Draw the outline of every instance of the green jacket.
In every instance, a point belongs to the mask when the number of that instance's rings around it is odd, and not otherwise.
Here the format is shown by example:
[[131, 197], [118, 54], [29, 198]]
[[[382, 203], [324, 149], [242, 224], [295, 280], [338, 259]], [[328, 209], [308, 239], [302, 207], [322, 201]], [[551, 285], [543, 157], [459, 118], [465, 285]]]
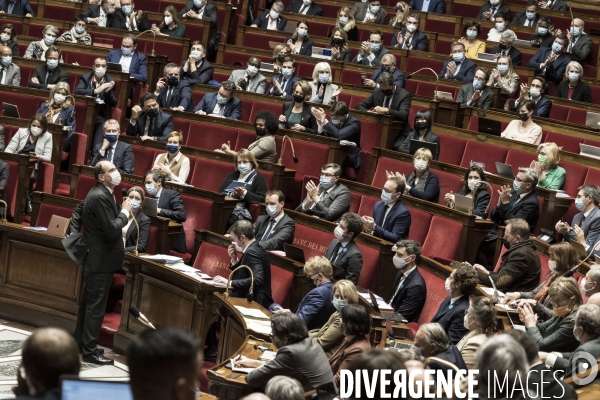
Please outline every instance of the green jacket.
[[544, 179], [538, 182], [538, 187], [546, 188], [553, 190], [559, 190], [562, 188], [565, 178], [566, 172], [564, 168], [557, 166], [557, 167], [550, 169], [547, 173]]

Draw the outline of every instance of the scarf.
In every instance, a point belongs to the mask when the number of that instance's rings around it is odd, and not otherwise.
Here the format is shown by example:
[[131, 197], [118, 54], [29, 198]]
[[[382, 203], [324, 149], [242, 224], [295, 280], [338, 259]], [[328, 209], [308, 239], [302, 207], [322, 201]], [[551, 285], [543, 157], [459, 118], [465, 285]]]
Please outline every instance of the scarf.
[[48, 51], [49, 46], [47, 45], [46, 44], [44, 39], [40, 40], [39, 44], [42, 51], [39, 59], [43, 61], [45, 61], [45, 56], [47, 49]]
[[71, 36], [78, 40], [82, 38], [87, 34], [85, 30], [84, 31], [82, 34], [77, 33], [75, 29], [75, 27], [74, 27], [70, 30]]
[[[425, 170], [418, 182], [417, 184], [414, 184], [416, 176], [416, 172], [411, 173], [407, 179], [407, 186], [409, 186], [416, 190], [423, 191], [425, 187], [427, 180], [429, 172], [429, 170]], [[408, 194], [408, 190], [405, 190], [405, 194]]]
[[547, 279], [543, 286], [539, 289], [538, 293], [534, 296], [534, 300], [535, 300], [540, 303], [544, 303], [545, 300], [550, 286], [556, 278], [558, 274], [554, 273]]

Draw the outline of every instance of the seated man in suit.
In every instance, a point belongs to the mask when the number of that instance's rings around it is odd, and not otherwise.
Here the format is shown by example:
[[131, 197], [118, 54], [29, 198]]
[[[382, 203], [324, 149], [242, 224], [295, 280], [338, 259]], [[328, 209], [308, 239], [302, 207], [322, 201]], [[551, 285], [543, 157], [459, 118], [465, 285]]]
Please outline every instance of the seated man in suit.
[[529, 68], [534, 68], [537, 74], [539, 74], [545, 77], [547, 81], [552, 81], [558, 85], [563, 79], [567, 65], [571, 60], [569, 54], [565, 52], [569, 45], [569, 40], [566, 34], [562, 34], [557, 34], [551, 48], [543, 47], [528, 61], [527, 66]]
[[331, 121], [327, 120], [324, 110], [320, 108], [313, 108], [312, 112], [317, 122], [317, 130], [319, 135], [330, 137], [355, 143], [355, 146], [351, 146], [347, 156], [343, 163], [342, 168], [349, 167], [356, 169], [360, 168], [360, 150], [361, 124], [359, 120], [350, 114], [347, 104], [341, 100], [333, 104], [330, 109]]
[[[159, 170], [150, 170], [144, 175], [145, 188], [150, 198], [157, 199], [157, 216], [168, 218], [176, 222], [181, 223], [185, 222], [187, 218], [187, 214], [180, 194], [176, 191], [164, 188], [167, 176]], [[182, 225], [180, 236], [174, 244], [172, 249], [180, 253], [187, 253], [185, 232]]]
[[0, 0], [0, 14], [3, 13], [15, 15], [19, 15], [27, 17], [35, 17], [35, 13], [34, 13], [28, 0]]
[[354, 16], [356, 22], [362, 22], [372, 24], [384, 24], [387, 16], [386, 10], [381, 7], [381, 0], [367, 0], [362, 2], [355, 2], [352, 8], [351, 12]]
[[137, 105], [132, 108], [130, 122], [127, 128], [127, 135], [136, 136], [140, 136], [142, 140], [158, 140], [165, 141], [168, 134], [173, 131], [173, 119], [172, 115], [166, 113], [160, 109], [157, 100], [157, 96], [153, 93], [146, 93], [143, 94], [140, 100], [142, 107]]
[[284, 212], [285, 196], [280, 190], [270, 190], [266, 192], [265, 202], [267, 215], [262, 215], [258, 217], [254, 225], [257, 241], [261, 247], [267, 250], [275, 250], [284, 251], [283, 243], [292, 244], [295, 230], [295, 222]]
[[500, 35], [499, 45], [494, 47], [491, 51], [491, 54], [494, 54], [497, 61], [501, 56], [506, 56], [510, 57], [514, 66], [520, 66], [522, 61], [522, 53], [512, 45], [517, 38], [516, 34], [511, 30], [504, 30]]
[[435, 0], [431, 1], [419, 0], [411, 0], [409, 4], [410, 8], [415, 10], [420, 11], [432, 13], [443, 14], [445, 13], [445, 4], [444, 0]]
[[507, 13], [510, 19], [511, 12], [507, 5], [502, 3], [502, 0], [489, 0], [489, 4], [484, 4], [480, 9], [478, 14], [477, 19], [484, 20], [495, 21], [495, 16], [499, 13], [503, 14]]
[[360, 250], [353, 239], [363, 231], [363, 222], [361, 217], [357, 214], [346, 212], [341, 218], [338, 225], [334, 230], [335, 239], [329, 244], [325, 252], [325, 258], [327, 258], [333, 267], [333, 280], [337, 281], [341, 279], [346, 279], [358, 285], [360, 274], [363, 264], [363, 258]]
[[528, 99], [534, 101], [535, 105], [533, 116], [548, 117], [551, 111], [552, 103], [543, 93], [545, 90], [546, 82], [544, 78], [536, 75], [531, 82], [531, 87], [528, 87], [526, 83], [521, 84], [520, 92], [520, 96], [514, 103], [511, 111], [517, 111], [521, 104], [523, 102]]
[[120, 28], [130, 31], [135, 31], [144, 32], [151, 29], [151, 26], [148, 17], [147, 13], [141, 10], [135, 10], [135, 5], [133, 0], [120, 0], [121, 8], [114, 13], [119, 13], [123, 15], [122, 19], [125, 23], [125, 26]]
[[134, 79], [134, 82], [139, 82], [146, 83], [148, 78], [147, 67], [147, 60], [145, 56], [137, 51], [137, 39], [135, 35], [128, 33], [123, 36], [121, 49], [110, 50], [107, 57], [107, 62], [118, 63], [122, 66], [122, 72], [130, 73], [130, 77]]
[[525, 11], [516, 13], [516, 14], [512, 21], [512, 25], [526, 26], [533, 27], [537, 26], [540, 16], [538, 12], [538, 0], [528, 0], [525, 6]]
[[[381, 66], [381, 60], [384, 55], [390, 52], [383, 45], [383, 34], [378, 30], [374, 30], [370, 32], [368, 43], [367, 41], [362, 42], [360, 50], [356, 56], [351, 62], [373, 67], [377, 67]], [[364, 3], [355, 3], [359, 5]]]
[[266, 89], [266, 78], [259, 71], [261, 63], [261, 59], [255, 56], [251, 56], [248, 60], [246, 69], [241, 69], [233, 70], [228, 80], [234, 82], [237, 90], [252, 92], [260, 94], [264, 94]]
[[404, 88], [405, 82], [405, 76], [396, 65], [396, 57], [392, 54], [388, 53], [382, 57], [381, 63], [381, 67], [379, 69], [375, 69], [370, 79], [366, 79], [362, 82], [364, 87], [373, 89], [379, 86], [379, 80], [382, 72], [388, 72], [392, 74], [396, 83], [396, 87], [400, 88]]
[[217, 7], [212, 1], [210, 2], [207, 0], [188, 0], [184, 8], [179, 12], [179, 16], [182, 17], [195, 18], [200, 20], [209, 21], [213, 24], [216, 24], [217, 20]]
[[292, 0], [288, 6], [285, 11], [293, 13], [304, 14], [302, 15], [323, 16], [323, 9], [317, 4], [312, 0]]
[[204, 45], [199, 41], [194, 41], [191, 45], [191, 50], [188, 58], [182, 65], [180, 73], [182, 79], [189, 80], [191, 84], [199, 83], [202, 84], [206, 84], [213, 78], [214, 68], [206, 58], [206, 53]]
[[[588, 64], [590, 55], [593, 45], [592, 39], [584, 32], [584, 20], [575, 17], [572, 22], [570, 30], [566, 32], [566, 34], [569, 40], [569, 45], [567, 49], [567, 53], [570, 53], [571, 60], [579, 62], [582, 66]], [[559, 33], [561, 33], [559, 29]]]
[[256, 27], [271, 30], [279, 30], [281, 31], [285, 29], [288, 20], [284, 17], [280, 17], [280, 13], [284, 11], [284, 5], [281, 1], [277, 1], [272, 4], [270, 11], [262, 13], [253, 21], [251, 27]]
[[29, 81], [28, 86], [32, 88], [51, 90], [58, 82], [68, 82], [68, 73], [58, 66], [61, 58], [61, 50], [57, 47], [51, 44], [45, 52], [46, 64], [35, 68]]
[[235, 120], [239, 120], [242, 110], [242, 102], [234, 96], [235, 90], [235, 84], [231, 81], [224, 81], [217, 93], [207, 93], [193, 110], [196, 114], [203, 115], [207, 115]]
[[566, 11], [567, 9], [567, 4], [565, 1], [561, 0], [551, 0], [545, 1], [543, 0], [539, 2], [539, 5], [541, 9], [546, 9], [558, 11]]
[[427, 323], [420, 326], [415, 336], [415, 340], [414, 345], [421, 350], [421, 355], [426, 358], [426, 368], [440, 371], [445, 374], [449, 371], [456, 372], [456, 368], [463, 370], [467, 370], [466, 365], [458, 348], [454, 345], [450, 344], [448, 337], [443, 327], [438, 323]]
[[426, 34], [418, 30], [420, 18], [419, 14], [414, 13], [408, 16], [406, 24], [406, 28], [394, 33], [390, 45], [396, 48], [400, 48], [410, 50], [428, 51], [429, 45], [428, 38]]
[[389, 176], [382, 189], [381, 200], [375, 204], [372, 217], [363, 215], [364, 229], [366, 233], [390, 242], [395, 243], [408, 237], [411, 223], [411, 215], [409, 210], [401, 201], [401, 197], [404, 192], [406, 184], [405, 180], [398, 176]]
[[155, 93], [160, 108], [168, 108], [181, 111], [191, 111], [193, 104], [191, 89], [190, 90], [189, 81], [180, 79], [180, 67], [174, 63], [168, 63], [164, 69], [164, 76], [157, 81]]
[[477, 65], [472, 61], [465, 57], [465, 45], [461, 42], [453, 42], [451, 46], [452, 56], [452, 60], [446, 61], [444, 63], [443, 68], [439, 75], [440, 78], [451, 79], [472, 83]]
[[598, 207], [600, 200], [600, 189], [595, 185], [583, 185], [578, 188], [578, 193], [575, 202], [575, 206], [580, 212], [573, 217], [572, 224], [572, 228], [567, 222], [557, 221], [555, 228], [557, 232], [563, 235], [565, 241], [576, 241], [584, 245], [588, 254], [594, 251], [594, 245], [600, 237], [600, 211]]
[[89, 5], [88, 9], [81, 13], [80, 17], [84, 19], [89, 25], [119, 29], [125, 29], [125, 16], [121, 13], [116, 13], [117, 0], [101, 0], [100, 5]]
[[321, 170], [319, 184], [316, 186], [312, 180], [306, 183], [307, 197], [296, 209], [296, 211], [319, 217], [329, 221], [337, 221], [349, 209], [351, 197], [348, 188], [339, 182], [341, 174], [341, 168], [338, 164], [332, 163], [324, 165]]
[[465, 313], [469, 306], [469, 297], [474, 294], [478, 283], [478, 277], [477, 273], [470, 264], [453, 261], [450, 266], [454, 269], [445, 282], [445, 289], [449, 294], [440, 305], [437, 312], [430, 322], [439, 323], [443, 328], [448, 336], [450, 344], [456, 345], [469, 331], [465, 326], [464, 321]]
[[120, 136], [120, 125], [118, 121], [113, 119], [109, 119], [104, 124], [104, 138], [102, 143], [95, 146], [93, 150], [92, 162], [89, 164], [94, 167], [100, 160], [105, 159], [113, 163], [118, 170], [123, 173], [133, 174], [134, 168], [134, 156], [132, 146], [126, 143], [118, 141], [118, 137]]
[[296, 67], [296, 61], [292, 58], [287, 56], [282, 60], [281, 74], [273, 75], [271, 79], [271, 86], [267, 94], [289, 98], [292, 98], [295, 84], [302, 79], [294, 74]]
[[4, 85], [15, 86], [20, 86], [21, 77], [20, 74], [20, 67], [12, 62], [12, 57], [13, 53], [11, 48], [7, 46], [0, 46], [0, 84]]
[[421, 247], [419, 243], [413, 240], [407, 239], [399, 240], [395, 245], [395, 255], [392, 260], [395, 268], [399, 270], [394, 280], [393, 286], [387, 299], [387, 303], [392, 306], [395, 312], [401, 315], [409, 322], [416, 322], [419, 318], [425, 303], [427, 291], [426, 284], [417, 267], [421, 260]]
[[478, 67], [475, 72], [475, 75], [472, 83], [465, 83], [460, 89], [457, 98], [457, 102], [466, 107], [477, 107], [487, 109], [491, 106], [494, 98], [494, 93], [492, 89], [486, 85], [489, 79], [490, 72], [488, 68], [484, 67]]

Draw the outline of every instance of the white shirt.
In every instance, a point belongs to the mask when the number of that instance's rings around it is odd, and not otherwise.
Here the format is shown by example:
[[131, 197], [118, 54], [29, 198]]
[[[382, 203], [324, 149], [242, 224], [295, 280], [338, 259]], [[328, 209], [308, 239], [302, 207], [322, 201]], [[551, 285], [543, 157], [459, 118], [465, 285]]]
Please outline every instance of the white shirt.
[[461, 298], [463, 296], [459, 296], [455, 297], [452, 297], [450, 303], [451, 305], [455, 303], [454, 302]]
[[424, 0], [422, 4], [421, 12], [422, 11], [427, 12], [430, 10], [428, 10], [430, 2], [430, 0]]
[[100, 12], [101, 22], [97, 26], [106, 27], [107, 19], [107, 15], [104, 11], [104, 10], [101, 5], [100, 8]]
[[111, 157], [109, 159], [110, 162], [112, 162], [114, 158], [115, 150], [117, 143], [116, 141], [114, 144], [109, 145], [109, 146], [106, 151], [101, 149], [99, 151], [100, 155], [104, 157], [109, 148], [113, 148], [112, 149]]
[[[129, 23], [132, 21], [130, 19], [131, 13], [130, 16], [125, 15], [126, 19], [126, 26], [127, 30], [132, 31], [138, 31], [137, 22], [137, 18], [133, 18], [133, 23]], [[132, 15], [135, 11], [132, 10]]]
[[367, 20], [371, 18], [375, 19], [376, 17], [376, 15], [371, 12], [369, 8], [366, 13], [365, 18], [362, 22], [367, 22]]
[[[129, 228], [133, 221], [133, 217], [132, 219], [128, 219], [128, 223], [122, 228], [122, 237], [124, 245], [126, 246], [127, 236], [127, 232]], [[135, 216], [134, 217], [135, 219]]]
[[[183, 161], [179, 171], [179, 175], [175, 175], [174, 173], [171, 173], [170, 180], [179, 183], [185, 183], [189, 175], [190, 169], [190, 165], [189, 158], [185, 158]], [[166, 164], [170, 169], [174, 165], [178, 163], [183, 155], [180, 151], [169, 163], [168, 159], [168, 155], [165, 155]], [[158, 161], [162, 154], [159, 154], [154, 161], [154, 166], [158, 165]]]
[[122, 67], [123, 71], [128, 73], [130, 69], [131, 61], [132, 63], [133, 54], [133, 52], [131, 56], [126, 56], [122, 55], [121, 60], [120, 58], [119, 63]]
[[267, 17], [269, 21], [267, 28], [269, 30], [277, 30], [277, 19], [272, 19], [270, 15], [267, 16]]
[[203, 4], [197, 13], [197, 17], [198, 19], [202, 19], [204, 12], [206, 9], [206, 4], [204, 4], [204, 6]]
[[6, 84], [7, 68], [3, 67], [5, 66], [0, 66], [0, 71], [2, 71], [2, 78], [0, 82], [0, 84]]

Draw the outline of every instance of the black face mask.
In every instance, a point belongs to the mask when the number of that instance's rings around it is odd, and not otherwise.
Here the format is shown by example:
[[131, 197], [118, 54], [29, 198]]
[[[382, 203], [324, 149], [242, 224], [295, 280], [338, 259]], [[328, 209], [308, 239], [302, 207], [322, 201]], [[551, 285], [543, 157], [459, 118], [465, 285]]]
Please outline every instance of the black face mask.
[[336, 46], [340, 46], [343, 45], [344, 41], [343, 38], [339, 38], [335, 37], [333, 38], [333, 42]]
[[508, 46], [507, 45], [503, 43], [499, 43], [499, 48], [502, 50], [506, 50]]
[[509, 248], [510, 250], [511, 244], [508, 240], [507, 240], [503, 238], [502, 241], [503, 246], [508, 250]]
[[294, 101], [297, 103], [302, 103], [304, 100], [304, 96], [302, 95], [298, 95], [294, 94], [293, 97]]
[[146, 114], [151, 118], [156, 118], [158, 116], [159, 110], [158, 108], [152, 108], [148, 110], [147, 109]]
[[428, 128], [427, 127], [427, 122], [415, 122], [415, 128], [420, 130]]
[[281, 62], [281, 64], [284, 60], [286, 56], [287, 55], [281, 55], [281, 54], [277, 56], [277, 61]]
[[307, 282], [309, 287], [311, 290], [317, 287], [313, 280], [309, 277], [306, 277]]
[[265, 135], [266, 131], [265, 132], [264, 128], [255, 127], [255, 131], [257, 135], [261, 137]]
[[380, 70], [381, 68], [381, 72], [390, 72], [391, 68], [390, 66], [382, 65], [381, 64]]
[[528, 120], [529, 118], [528, 114], [526, 113], [519, 113], [519, 119], [524, 122]]

